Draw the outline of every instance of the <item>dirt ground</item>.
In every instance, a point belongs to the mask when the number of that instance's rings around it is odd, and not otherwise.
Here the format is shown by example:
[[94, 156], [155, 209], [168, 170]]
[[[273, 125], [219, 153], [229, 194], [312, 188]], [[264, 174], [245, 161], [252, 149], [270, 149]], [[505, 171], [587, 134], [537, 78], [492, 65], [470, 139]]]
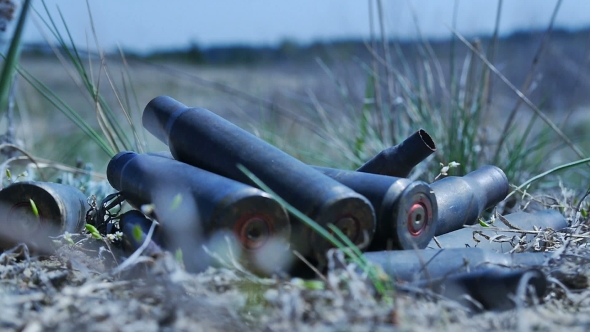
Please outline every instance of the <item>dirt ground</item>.
[[[99, 240], [89, 238], [76, 245], [61, 245], [52, 256], [30, 256], [26, 247], [22, 245], [0, 254], [0, 329], [10, 331], [187, 331], [239, 331], [250, 330], [273, 331], [416, 331], [447, 330], [510, 331], [550, 331], [566, 327], [572, 331], [586, 331], [590, 326], [590, 293], [589, 289], [590, 255], [587, 244], [590, 233], [583, 224], [577, 233], [571, 228], [560, 231], [539, 232], [534, 241], [542, 243], [538, 251], [552, 251], [552, 256], [541, 269], [548, 279], [548, 290], [544, 296], [525, 301], [514, 298], [516, 308], [506, 311], [473, 312], [459, 303], [422, 289], [411, 291], [402, 288], [396, 289], [391, 297], [379, 296], [371, 283], [351, 265], [329, 269], [323, 282], [312, 284], [297, 278], [260, 278], [239, 269], [211, 268], [200, 274], [188, 274], [177, 262], [172, 254], [165, 253], [156, 257], [143, 257], [136, 261], [130, 269], [114, 275], [113, 269], [124, 257], [110, 254]], [[574, 205], [562, 209], [569, 222], [588, 222], [577, 211]]]

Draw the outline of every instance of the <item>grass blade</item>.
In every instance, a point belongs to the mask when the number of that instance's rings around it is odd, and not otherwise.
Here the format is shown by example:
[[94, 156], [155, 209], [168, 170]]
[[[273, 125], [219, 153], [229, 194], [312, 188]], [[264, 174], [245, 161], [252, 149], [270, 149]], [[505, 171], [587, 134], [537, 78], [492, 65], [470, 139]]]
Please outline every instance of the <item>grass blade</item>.
[[33, 86], [36, 90], [75, 124], [86, 134], [110, 157], [114, 156], [116, 153], [92, 127], [80, 117], [80, 115], [69, 106], [44, 84], [27, 71], [21, 68], [17, 67], [17, 70], [22, 77]]
[[546, 176], [556, 172], [562, 170], [570, 168], [590, 162], [590, 158], [586, 158], [558, 166], [545, 172], [533, 177], [514, 189], [505, 199], [506, 200], [516, 192], [522, 189], [532, 183]]
[[[332, 225], [332, 229], [336, 228], [335, 233], [339, 235], [342, 239], [347, 238], [342, 242], [321, 226], [291, 205], [279, 196], [250, 171], [242, 165], [238, 163], [237, 167], [253, 181], [258, 186], [270, 195], [280, 204], [291, 213], [339, 249], [352, 261], [364, 271], [365, 271], [373, 283], [376, 289], [381, 295], [385, 295], [387, 291], [391, 288], [383, 283], [375, 267], [365, 260], [360, 251], [342, 232]], [[351, 244], [348, 248], [346, 243]]]
[[31, 2], [31, 0], [25, 0], [17, 24], [14, 34], [12, 38], [2, 71], [0, 75], [0, 113], [8, 108], [8, 100], [13, 78], [14, 78], [17, 65], [20, 54], [21, 39]]

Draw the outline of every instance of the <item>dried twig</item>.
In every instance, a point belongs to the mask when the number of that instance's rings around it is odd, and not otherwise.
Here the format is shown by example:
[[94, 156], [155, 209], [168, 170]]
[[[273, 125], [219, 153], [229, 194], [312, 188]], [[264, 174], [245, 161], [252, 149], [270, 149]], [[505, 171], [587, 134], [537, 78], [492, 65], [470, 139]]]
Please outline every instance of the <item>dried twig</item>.
[[320, 278], [327, 284], [328, 281], [325, 275], [323, 274], [312, 264], [302, 255], [299, 252], [295, 250], [292, 250], [293, 254], [303, 262]]
[[509, 222], [507, 218], [506, 218], [496, 211], [496, 217], [498, 217], [502, 223], [503, 223], [511, 229], [517, 230], [521, 230], [520, 228], [513, 225]]
[[[40, 175], [43, 181], [47, 181], [45, 176], [41, 171], [41, 169], [35, 158], [27, 152], [14, 144], [4, 143], [5, 144], [0, 144], [0, 150], [8, 147], [18, 151], [25, 155], [28, 160], [29, 160], [36, 166], [40, 173]], [[13, 161], [17, 160], [18, 157], [14, 157], [7, 160], [1, 164], [0, 165], [0, 186], [1, 188], [2, 184], [7, 165]]]

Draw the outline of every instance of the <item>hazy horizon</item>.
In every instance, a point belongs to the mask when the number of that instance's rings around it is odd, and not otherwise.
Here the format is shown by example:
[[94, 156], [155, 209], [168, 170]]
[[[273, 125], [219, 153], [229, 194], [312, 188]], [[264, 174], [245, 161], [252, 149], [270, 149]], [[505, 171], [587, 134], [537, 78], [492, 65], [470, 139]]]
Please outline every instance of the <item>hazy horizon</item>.
[[[273, 46], [287, 40], [301, 44], [342, 39], [369, 39], [370, 33], [368, 1], [346, 0], [334, 0], [317, 2], [313, 0], [287, 0], [273, 4], [260, 0], [254, 0], [247, 2], [224, 0], [213, 2], [190, 0], [176, 0], [174, 6], [162, 5], [162, 1], [148, 0], [127, 0], [123, 2], [113, 0], [89, 1], [94, 25], [100, 47], [109, 51], [116, 49], [118, 44], [127, 51], [143, 53], [167, 49], [182, 49], [194, 44], [204, 47], [231, 45]], [[450, 29], [456, 4], [456, 28], [458, 32], [467, 36], [488, 35], [492, 33], [496, 18], [497, 1], [475, 0], [464, 1], [454, 0], [425, 1], [397, 0], [383, 2], [383, 9], [386, 33], [392, 38], [407, 40], [417, 38], [421, 35], [429, 39], [448, 39], [451, 35]], [[539, 30], [547, 27], [557, 0], [516, 0], [503, 2], [500, 24], [500, 34], [505, 36], [519, 31]], [[45, 0], [52, 16], [63, 30], [57, 9], [58, 5], [74, 40], [78, 46], [96, 49], [86, 1], [56, 0]], [[563, 0], [554, 24], [557, 29], [576, 30], [590, 27], [590, 2], [582, 0]], [[25, 29], [24, 43], [44, 42], [43, 34], [50, 35], [45, 27], [39, 32], [38, 27], [43, 25], [36, 14]], [[41, 2], [33, 2], [34, 8], [46, 18]], [[377, 11], [374, 7], [374, 31], [378, 33]]]

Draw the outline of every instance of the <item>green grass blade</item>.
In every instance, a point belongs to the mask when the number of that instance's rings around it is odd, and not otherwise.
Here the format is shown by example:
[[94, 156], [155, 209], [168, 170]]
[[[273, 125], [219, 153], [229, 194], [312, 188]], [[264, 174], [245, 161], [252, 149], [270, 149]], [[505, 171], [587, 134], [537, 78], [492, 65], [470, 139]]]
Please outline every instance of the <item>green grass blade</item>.
[[39, 92], [44, 97], [83, 131], [88, 136], [110, 157], [114, 156], [116, 153], [92, 127], [81, 118], [79, 114], [70, 107], [44, 84], [31, 74], [21, 68], [17, 67], [17, 70], [21, 76]]
[[[99, 91], [99, 87], [95, 85], [91, 76], [85, 67], [80, 53], [73, 40], [71, 33], [64, 16], [59, 8], [57, 9], [65, 31], [62, 35], [60, 32], [56, 23], [49, 11], [45, 2], [46, 1], [42, 1], [48, 20], [46, 20], [37, 13], [40, 16], [41, 20], [54, 36], [58, 42], [62, 51], [66, 54], [81, 80], [83, 88], [90, 96], [97, 113], [101, 125], [101, 129], [107, 138], [110, 145], [110, 150], [133, 149], [134, 146], [120, 124], [111, 108]], [[99, 78], [103, 69], [106, 71], [106, 64], [102, 52], [100, 55], [101, 67]], [[92, 24], [92, 15], [90, 18]], [[113, 92], [118, 95], [117, 91]], [[140, 144], [135, 145], [137, 148]], [[135, 132], [135, 128], [131, 129]]]
[[29, 10], [31, 2], [31, 0], [25, 0], [17, 24], [14, 34], [12, 38], [2, 71], [0, 75], [0, 113], [7, 109], [9, 95], [12, 83], [19, 60], [22, 35]]
[[509, 198], [511, 196], [518, 191], [522, 189], [532, 183], [546, 176], [559, 171], [577, 166], [585, 164], [590, 162], [590, 158], [585, 158], [576, 161], [560, 165], [536, 176], [526, 181], [522, 184], [513, 190], [505, 199]]
[[[339, 249], [352, 261], [364, 271], [365, 271], [373, 283], [376, 289], [381, 295], [385, 295], [387, 291], [392, 288], [385, 285], [380, 278], [377, 271], [374, 266], [367, 262], [358, 248], [339, 230], [335, 231], [342, 239], [347, 239], [342, 242], [320, 225], [288, 203], [278, 195], [251, 172], [240, 163], [236, 166], [253, 181], [258, 186], [270, 195], [280, 204], [291, 213]], [[347, 241], [351, 246], [349, 251], [346, 245]]]

